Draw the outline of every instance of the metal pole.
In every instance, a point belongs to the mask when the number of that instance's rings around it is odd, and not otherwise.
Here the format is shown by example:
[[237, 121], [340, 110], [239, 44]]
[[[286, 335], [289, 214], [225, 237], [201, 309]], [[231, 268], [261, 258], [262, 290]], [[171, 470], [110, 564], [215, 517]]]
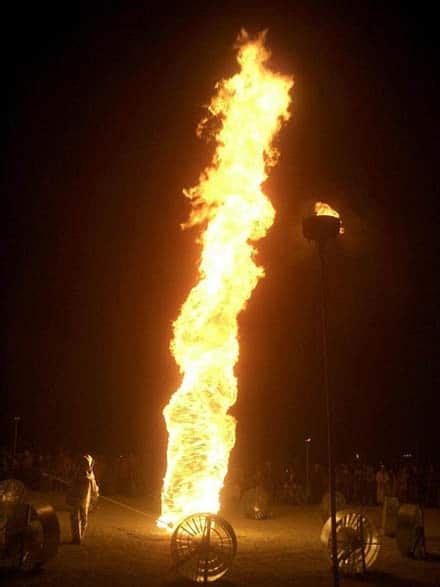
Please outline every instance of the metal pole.
[[14, 431], [13, 440], [12, 461], [13, 466], [15, 464], [14, 463], [16, 455], [18, 436], [18, 424], [20, 420], [20, 417], [16, 416], [15, 418], [14, 416]]
[[306, 438], [305, 443], [306, 452], [305, 457], [306, 460], [305, 465], [305, 485], [306, 499], [306, 503], [309, 503], [310, 499], [310, 485], [309, 464], [309, 450], [310, 442], [311, 442], [310, 438]]
[[329, 471], [329, 486], [331, 529], [333, 583], [335, 587], [339, 587], [339, 571], [337, 555], [336, 511], [336, 489], [335, 470], [333, 450], [333, 408], [330, 393], [328, 366], [327, 331], [327, 280], [325, 258], [325, 241], [318, 241], [318, 251], [320, 260], [321, 278], [321, 316], [322, 338], [323, 370], [323, 379], [326, 405], [327, 419], [328, 466]]
[[308, 447], [308, 443], [306, 442], [306, 469], [305, 474], [306, 472], [305, 485], [306, 503], [308, 503], [309, 499], [309, 464]]

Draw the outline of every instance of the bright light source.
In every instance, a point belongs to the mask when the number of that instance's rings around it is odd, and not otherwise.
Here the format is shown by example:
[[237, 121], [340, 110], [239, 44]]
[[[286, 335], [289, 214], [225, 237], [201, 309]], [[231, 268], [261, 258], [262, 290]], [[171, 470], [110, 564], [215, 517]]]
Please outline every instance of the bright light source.
[[193, 206], [188, 226], [203, 225], [203, 233], [196, 238], [202, 246], [199, 268], [199, 279], [189, 294], [173, 327], [171, 350], [180, 368], [182, 383], [164, 410], [169, 439], [167, 453], [167, 467], [162, 490], [160, 525], [174, 526], [183, 518], [198, 512], [217, 513], [220, 507], [220, 494], [228, 468], [229, 454], [235, 443], [236, 420], [228, 411], [237, 399], [237, 376], [234, 369], [239, 357], [238, 318], [265, 270], [256, 264], [256, 242], [264, 236], [274, 221], [275, 211], [262, 187], [277, 159], [277, 150], [273, 142], [283, 123], [288, 120], [292, 78], [274, 72], [266, 65], [270, 55], [264, 44], [264, 33], [252, 41], [244, 32], [239, 41], [238, 51], [239, 73], [216, 84], [216, 93], [209, 106], [209, 114], [199, 127], [198, 132], [209, 132], [211, 118], [216, 122], [214, 138], [217, 146], [212, 164], [203, 171], [198, 185], [185, 191]]

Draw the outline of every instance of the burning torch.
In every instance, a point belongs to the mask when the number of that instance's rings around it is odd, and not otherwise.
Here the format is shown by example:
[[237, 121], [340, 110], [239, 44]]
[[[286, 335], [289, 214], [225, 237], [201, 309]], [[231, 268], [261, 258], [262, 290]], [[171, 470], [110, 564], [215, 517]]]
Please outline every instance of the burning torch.
[[328, 461], [331, 528], [332, 567], [335, 587], [339, 587], [339, 571], [337, 553], [336, 508], [336, 496], [335, 469], [333, 445], [333, 404], [330, 391], [328, 371], [327, 332], [327, 285], [326, 246], [329, 240], [337, 237], [343, 230], [339, 214], [327, 204], [319, 202], [315, 204], [315, 215], [303, 219], [303, 233], [305, 238], [316, 242], [320, 262], [321, 316], [322, 355], [323, 367], [323, 383], [326, 406], [327, 424]]

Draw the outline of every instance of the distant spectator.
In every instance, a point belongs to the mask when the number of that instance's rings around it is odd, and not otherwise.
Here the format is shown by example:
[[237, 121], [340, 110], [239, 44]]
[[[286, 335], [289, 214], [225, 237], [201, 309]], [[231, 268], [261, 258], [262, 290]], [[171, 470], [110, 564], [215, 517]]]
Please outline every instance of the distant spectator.
[[376, 500], [379, 505], [383, 504], [387, 487], [389, 486], [389, 477], [388, 473], [383, 464], [382, 464], [376, 474]]

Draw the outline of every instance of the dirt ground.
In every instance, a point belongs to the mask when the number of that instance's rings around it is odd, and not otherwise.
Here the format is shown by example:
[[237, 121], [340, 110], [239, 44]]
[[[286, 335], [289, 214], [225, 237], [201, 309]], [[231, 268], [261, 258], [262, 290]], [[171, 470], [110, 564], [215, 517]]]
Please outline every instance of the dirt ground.
[[[71, 545], [68, 514], [60, 494], [31, 494], [29, 501], [43, 501], [56, 507], [61, 526], [62, 542], [58, 555], [39, 573], [27, 575], [17, 572], [1, 571], [0, 584], [19, 586], [58, 586], [62, 587], [95, 586], [148, 586], [182, 587], [192, 584], [181, 579], [171, 570], [170, 538], [155, 526], [155, 517], [148, 518], [114, 504], [101, 500], [98, 510], [91, 516], [87, 536], [82, 546]], [[320, 544], [319, 537], [322, 524], [319, 507], [275, 507], [272, 519], [258, 521], [246, 520], [241, 516], [237, 507], [231, 506], [221, 514], [234, 526], [238, 541], [238, 553], [233, 567], [225, 577], [216, 583], [219, 587], [252, 586], [272, 586], [331, 587], [332, 581], [329, 566]], [[359, 585], [374, 586], [419, 587], [427, 585], [440, 586], [440, 510], [426, 510], [425, 515], [428, 559], [421, 561], [406, 559], [399, 554], [394, 538], [383, 537], [381, 551], [373, 568], [362, 578], [343, 578], [340, 584], [349, 587]], [[139, 510], [154, 511], [154, 502], [145, 498], [115, 498]], [[381, 512], [379, 508], [368, 508], [367, 513], [379, 527]]]

